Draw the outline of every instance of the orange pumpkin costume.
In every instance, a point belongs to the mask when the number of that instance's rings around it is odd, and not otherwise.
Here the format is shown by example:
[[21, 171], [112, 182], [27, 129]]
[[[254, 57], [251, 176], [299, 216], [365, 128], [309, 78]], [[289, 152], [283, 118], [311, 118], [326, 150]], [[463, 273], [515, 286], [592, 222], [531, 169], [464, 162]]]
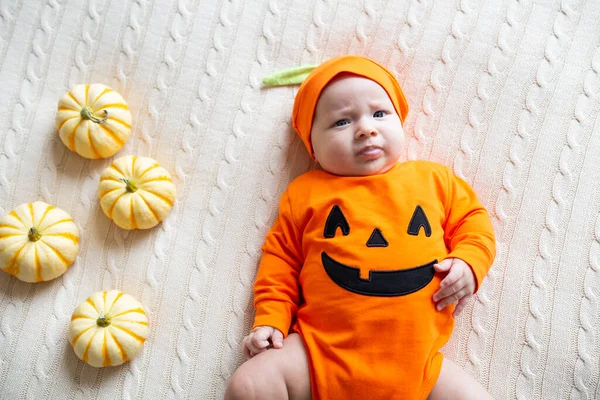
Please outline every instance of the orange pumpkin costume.
[[[287, 335], [290, 330], [300, 333], [304, 341], [309, 359], [312, 399], [426, 399], [437, 380], [443, 357], [439, 350], [448, 340], [453, 328], [452, 306], [438, 312], [432, 299], [443, 277], [435, 273], [433, 264], [447, 257], [459, 257], [471, 266], [479, 287], [495, 256], [494, 234], [487, 212], [480, 204], [473, 190], [446, 167], [427, 161], [397, 163], [387, 173], [371, 176], [341, 177], [322, 171], [310, 171], [291, 182], [281, 199], [278, 218], [267, 236], [255, 285], [255, 326], [273, 326]], [[407, 113], [406, 101], [394, 91], [395, 79], [384, 82], [386, 74], [374, 74], [369, 69], [388, 71], [369, 60], [354, 57], [352, 63], [346, 63], [347, 56], [320, 65], [304, 82], [296, 98], [294, 114], [294, 125], [310, 151], [310, 127], [316, 99], [328, 82], [339, 72], [357, 73], [356, 68], [368, 64], [361, 74], [383, 85], [402, 119]], [[306, 103], [311, 116], [310, 121], [303, 114]], [[315, 83], [313, 76], [328, 78]]]

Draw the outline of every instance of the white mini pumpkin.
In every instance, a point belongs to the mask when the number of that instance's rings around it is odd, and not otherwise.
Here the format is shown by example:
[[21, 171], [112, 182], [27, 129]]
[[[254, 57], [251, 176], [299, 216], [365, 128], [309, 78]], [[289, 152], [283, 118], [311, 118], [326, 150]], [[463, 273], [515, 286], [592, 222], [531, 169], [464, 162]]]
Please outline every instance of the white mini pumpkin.
[[25, 282], [34, 282], [47, 281], [62, 275], [75, 260], [79, 250], [79, 230], [68, 213], [60, 209], [43, 202], [39, 202], [21, 204], [0, 220], [0, 267], [6, 272]]
[[112, 165], [105, 169], [100, 177], [99, 194], [102, 211], [120, 227], [126, 229], [146, 229], [155, 226], [169, 214], [175, 200], [176, 190], [169, 173], [154, 160], [148, 157], [124, 156], [114, 161]]
[[140, 352], [148, 333], [148, 319], [141, 303], [131, 296], [117, 290], [96, 292], [77, 307], [72, 314], [69, 330], [69, 340], [77, 356], [90, 365], [96, 367], [114, 366], [119, 365], [131, 359]]
[[67, 93], [60, 99], [55, 122], [62, 142], [71, 150], [86, 158], [92, 159], [105, 158], [113, 155], [120, 150], [131, 134], [132, 117], [127, 104], [121, 95], [105, 85], [99, 84], [81, 84], [75, 86], [71, 91]]

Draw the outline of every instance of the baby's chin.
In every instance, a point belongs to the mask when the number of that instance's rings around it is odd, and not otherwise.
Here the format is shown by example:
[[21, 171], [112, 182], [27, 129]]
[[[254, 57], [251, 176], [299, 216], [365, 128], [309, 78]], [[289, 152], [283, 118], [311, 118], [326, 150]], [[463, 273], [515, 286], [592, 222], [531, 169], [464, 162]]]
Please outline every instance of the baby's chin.
[[343, 176], [367, 176], [383, 174], [389, 171], [396, 163], [396, 161], [390, 162], [384, 162], [381, 160], [374, 160], [371, 162], [361, 163], [357, 165], [339, 166], [341, 165], [330, 166], [323, 166], [317, 163], [317, 169], [327, 172], [334, 175]]

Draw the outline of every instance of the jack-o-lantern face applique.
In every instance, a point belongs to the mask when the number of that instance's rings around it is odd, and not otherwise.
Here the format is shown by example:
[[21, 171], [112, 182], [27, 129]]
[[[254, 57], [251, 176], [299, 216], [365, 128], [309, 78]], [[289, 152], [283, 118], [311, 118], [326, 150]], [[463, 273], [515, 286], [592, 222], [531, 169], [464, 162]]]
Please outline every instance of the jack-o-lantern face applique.
[[[360, 278], [360, 269], [346, 265], [334, 259], [323, 251], [321, 257], [325, 271], [336, 284], [345, 289], [355, 293], [371, 296], [403, 296], [417, 291], [428, 285], [434, 277], [435, 271], [433, 265], [437, 263], [436, 259], [427, 264], [407, 269], [391, 270], [370, 270], [368, 279]], [[350, 226], [340, 207], [335, 205], [330, 212], [325, 225], [324, 238], [333, 239], [339, 227], [344, 236], [350, 235]], [[409, 224], [407, 233], [417, 237], [422, 227], [426, 237], [431, 236], [431, 227], [421, 206], [417, 205]], [[378, 228], [374, 228], [366, 243], [366, 247], [388, 247], [389, 243], [385, 238], [384, 233]]]

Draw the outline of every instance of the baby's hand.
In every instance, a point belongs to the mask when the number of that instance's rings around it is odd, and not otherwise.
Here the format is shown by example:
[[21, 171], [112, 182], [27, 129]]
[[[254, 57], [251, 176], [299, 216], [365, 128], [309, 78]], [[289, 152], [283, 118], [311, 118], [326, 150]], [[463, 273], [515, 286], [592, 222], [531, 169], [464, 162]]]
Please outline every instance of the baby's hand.
[[242, 347], [245, 358], [249, 359], [260, 353], [261, 353], [272, 347], [277, 349], [283, 347], [283, 333], [277, 329], [270, 326], [257, 326], [243, 339]]
[[457, 302], [453, 315], [455, 317], [459, 315], [474, 292], [476, 284], [473, 272], [467, 263], [460, 259], [456, 258], [448, 258], [439, 263], [434, 265], [435, 272], [448, 272], [444, 279], [440, 283], [440, 289], [433, 295], [433, 301], [437, 303], [437, 311], [441, 310], [452, 303]]

